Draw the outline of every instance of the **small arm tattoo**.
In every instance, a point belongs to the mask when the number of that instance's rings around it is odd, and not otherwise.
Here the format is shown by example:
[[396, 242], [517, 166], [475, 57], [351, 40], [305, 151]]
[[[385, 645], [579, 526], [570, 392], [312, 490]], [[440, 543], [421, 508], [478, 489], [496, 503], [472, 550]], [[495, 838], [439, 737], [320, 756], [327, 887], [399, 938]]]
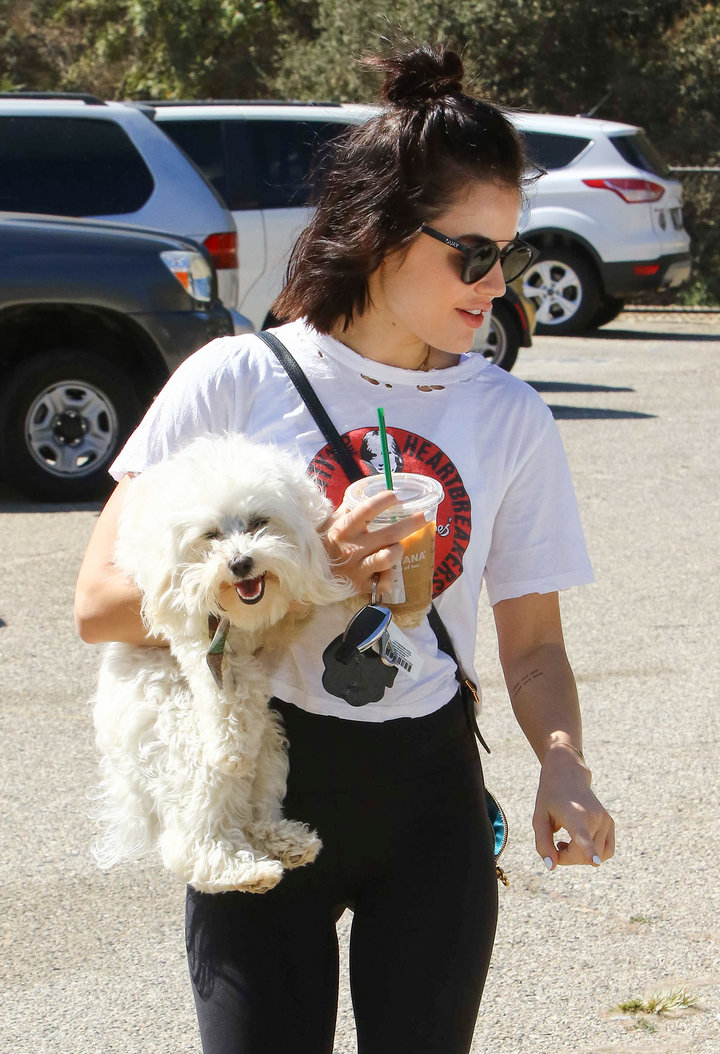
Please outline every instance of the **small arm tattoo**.
[[518, 695], [522, 689], [532, 682], [542, 677], [544, 673], [540, 668], [535, 668], [524, 675], [512, 686], [512, 696], [514, 697]]

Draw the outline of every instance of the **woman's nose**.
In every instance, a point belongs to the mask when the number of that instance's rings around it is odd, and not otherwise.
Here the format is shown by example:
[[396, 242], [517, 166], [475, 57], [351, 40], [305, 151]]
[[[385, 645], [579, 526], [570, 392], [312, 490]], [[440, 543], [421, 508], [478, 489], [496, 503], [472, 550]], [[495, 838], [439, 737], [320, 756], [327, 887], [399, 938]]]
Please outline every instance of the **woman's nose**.
[[494, 298], [503, 296], [506, 290], [506, 284], [503, 274], [500, 260], [497, 260], [489, 272], [475, 283], [475, 288], [487, 296]]

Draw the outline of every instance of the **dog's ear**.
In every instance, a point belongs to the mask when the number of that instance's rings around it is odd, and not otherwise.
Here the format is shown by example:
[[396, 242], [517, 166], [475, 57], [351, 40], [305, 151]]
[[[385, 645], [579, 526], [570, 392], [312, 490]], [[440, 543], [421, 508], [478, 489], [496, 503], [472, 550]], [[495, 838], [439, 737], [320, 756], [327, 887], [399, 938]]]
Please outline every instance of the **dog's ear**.
[[158, 519], [158, 510], [164, 508], [158, 500], [158, 491], [162, 484], [165, 468], [159, 464], [133, 479], [127, 491], [124, 505], [120, 516], [114, 558], [116, 566], [135, 581], [142, 595], [141, 613], [144, 621], [152, 635], [168, 635], [168, 628], [176, 621], [178, 607], [174, 576], [176, 566], [174, 537], [168, 519]]
[[295, 523], [301, 527], [300, 536], [304, 566], [302, 595], [296, 599], [308, 605], [323, 605], [340, 602], [352, 596], [355, 591], [349, 580], [335, 575], [325, 544], [326, 533], [333, 507], [312, 479], [304, 476], [296, 497], [298, 510]]

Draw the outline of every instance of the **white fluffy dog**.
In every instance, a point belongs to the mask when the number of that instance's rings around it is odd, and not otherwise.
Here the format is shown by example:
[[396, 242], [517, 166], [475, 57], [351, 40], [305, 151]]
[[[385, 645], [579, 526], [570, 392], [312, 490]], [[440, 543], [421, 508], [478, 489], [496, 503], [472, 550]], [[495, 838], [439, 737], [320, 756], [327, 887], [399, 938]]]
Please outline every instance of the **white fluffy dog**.
[[111, 644], [105, 650], [93, 712], [102, 773], [96, 814], [105, 831], [93, 851], [100, 866], [109, 867], [124, 858], [138, 858], [158, 845], [166, 867], [198, 890], [213, 892], [234, 889], [262, 892], [274, 887], [286, 869], [313, 861], [322, 843], [306, 825], [282, 818], [288, 765], [281, 718], [268, 707], [269, 681], [258, 652], [285, 643], [295, 621], [316, 606], [347, 598], [349, 584], [334, 576], [319, 533], [332, 509], [297, 458], [238, 436], [201, 438], [131, 481], [120, 522], [115, 558], [117, 566], [134, 578], [142, 594], [142, 615], [150, 633], [169, 642], [169, 648]]

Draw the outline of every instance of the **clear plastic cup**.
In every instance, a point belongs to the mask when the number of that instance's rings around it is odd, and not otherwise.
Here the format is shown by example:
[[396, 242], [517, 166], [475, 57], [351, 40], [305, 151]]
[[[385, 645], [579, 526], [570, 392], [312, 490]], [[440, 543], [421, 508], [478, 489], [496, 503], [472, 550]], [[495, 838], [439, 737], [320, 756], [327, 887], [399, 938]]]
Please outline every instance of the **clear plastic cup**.
[[[424, 615], [432, 601], [432, 591], [437, 509], [444, 496], [443, 486], [432, 477], [411, 473], [392, 473], [393, 488], [398, 504], [383, 512], [368, 525], [368, 530], [376, 530], [419, 512], [425, 513], [425, 525], [402, 540], [403, 554], [401, 565], [396, 565], [392, 571], [393, 582], [383, 593], [381, 602], [406, 618]], [[344, 498], [345, 505], [352, 510], [364, 501], [387, 489], [384, 475], [372, 475], [356, 481], [347, 488]]]

